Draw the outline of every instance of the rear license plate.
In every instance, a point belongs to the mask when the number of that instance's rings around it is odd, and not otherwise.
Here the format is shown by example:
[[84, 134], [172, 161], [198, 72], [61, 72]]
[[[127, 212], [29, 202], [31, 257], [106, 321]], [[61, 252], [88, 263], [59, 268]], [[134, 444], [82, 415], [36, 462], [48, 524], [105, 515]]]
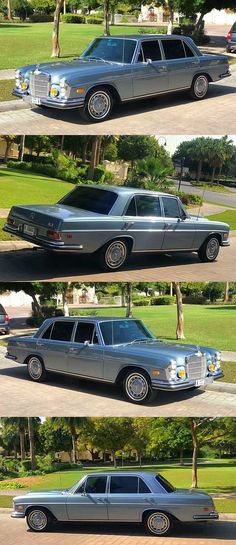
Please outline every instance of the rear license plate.
[[31, 97], [31, 100], [32, 104], [39, 105], [41, 104], [41, 99], [33, 97]]
[[35, 228], [29, 225], [25, 224], [23, 228], [24, 233], [29, 235], [31, 236], [35, 236], [36, 233]]

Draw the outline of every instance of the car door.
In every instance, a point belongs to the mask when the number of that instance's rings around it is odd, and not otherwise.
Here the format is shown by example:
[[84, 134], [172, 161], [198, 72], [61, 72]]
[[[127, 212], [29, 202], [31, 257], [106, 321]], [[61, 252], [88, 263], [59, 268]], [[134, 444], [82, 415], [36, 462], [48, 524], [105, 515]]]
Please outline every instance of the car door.
[[99, 378], [103, 378], [103, 347], [99, 339], [94, 322], [84, 321], [78, 321], [75, 332], [73, 342], [70, 343], [68, 355], [68, 373], [76, 374], [88, 377]]
[[46, 368], [52, 370], [60, 372], [68, 372], [68, 353], [73, 331], [76, 322], [73, 320], [56, 320], [51, 324], [37, 341], [36, 348], [39, 353], [42, 357]]
[[164, 229], [165, 221], [162, 216], [161, 205], [159, 197], [144, 194], [142, 195], [137, 195], [132, 198], [126, 210], [123, 218], [124, 222], [124, 229], [132, 235], [135, 241], [133, 251], [141, 252], [158, 250], [162, 247], [164, 236]]
[[133, 93], [134, 97], [139, 97], [163, 92], [169, 90], [168, 72], [166, 62], [162, 57], [159, 40], [155, 39], [156, 40], [143, 40], [141, 44], [139, 52], [136, 61], [133, 65], [132, 71], [133, 89]]
[[107, 476], [89, 476], [78, 490], [69, 495], [66, 502], [68, 519], [76, 521], [91, 520], [97, 521], [101, 520], [104, 521], [108, 520], [107, 495], [106, 487], [107, 483]]
[[110, 521], [122, 521], [139, 522], [141, 519], [143, 510], [153, 505], [152, 504], [152, 494], [149, 488], [144, 481], [137, 476], [114, 476], [116, 475], [110, 477], [110, 483], [108, 487], [108, 494], [107, 498], [108, 508], [108, 517]]
[[169, 90], [174, 90], [191, 87], [192, 81], [197, 68], [200, 66], [200, 61], [198, 57], [191, 47], [180, 38], [171, 38], [167, 39], [163, 38], [161, 41], [162, 49], [163, 47], [164, 56], [169, 76]]
[[190, 250], [193, 246], [194, 239], [195, 235], [195, 227], [194, 223], [191, 218], [188, 217], [181, 205], [180, 201], [175, 197], [172, 196], [168, 197], [162, 197], [162, 203], [164, 212], [165, 220], [165, 224], [164, 237], [162, 249], [168, 250]]

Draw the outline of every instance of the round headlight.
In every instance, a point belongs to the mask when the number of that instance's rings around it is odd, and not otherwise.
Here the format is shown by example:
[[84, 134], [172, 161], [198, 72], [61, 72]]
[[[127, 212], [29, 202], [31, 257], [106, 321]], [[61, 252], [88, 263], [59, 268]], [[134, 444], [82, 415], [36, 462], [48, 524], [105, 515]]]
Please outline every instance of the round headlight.
[[23, 81], [21, 84], [21, 88], [24, 92], [25, 91], [28, 89], [29, 85], [27, 81]]
[[211, 363], [208, 365], [208, 369], [210, 372], [214, 372], [216, 368], [215, 363], [211, 362], [213, 363]]
[[177, 370], [177, 374], [178, 378], [183, 379], [187, 378], [186, 377], [186, 372], [185, 367], [181, 366], [182, 367], [178, 367]]
[[50, 92], [51, 96], [53, 97], [57, 97], [59, 94], [59, 90], [57, 86], [56, 85], [52, 85]]

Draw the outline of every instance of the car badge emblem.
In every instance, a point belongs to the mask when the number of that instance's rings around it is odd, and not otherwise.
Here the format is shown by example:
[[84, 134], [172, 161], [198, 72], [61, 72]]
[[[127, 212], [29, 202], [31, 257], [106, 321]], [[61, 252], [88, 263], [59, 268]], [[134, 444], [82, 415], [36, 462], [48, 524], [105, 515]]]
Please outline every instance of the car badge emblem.
[[39, 75], [41, 73], [39, 69], [39, 65], [37, 65], [35, 70], [34, 73], [35, 75]]
[[30, 214], [30, 219], [34, 219], [35, 215], [33, 212]]

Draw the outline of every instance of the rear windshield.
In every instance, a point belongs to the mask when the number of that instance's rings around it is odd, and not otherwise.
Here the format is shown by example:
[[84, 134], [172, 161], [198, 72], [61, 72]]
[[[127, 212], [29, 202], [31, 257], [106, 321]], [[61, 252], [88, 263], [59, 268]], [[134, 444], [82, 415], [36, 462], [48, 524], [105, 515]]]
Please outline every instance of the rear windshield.
[[106, 190], [95, 188], [87, 187], [81, 186], [83, 187], [77, 187], [70, 193], [60, 200], [59, 203], [65, 205], [89, 211], [96, 213], [108, 215], [117, 198], [117, 193]]
[[159, 474], [157, 474], [155, 478], [156, 478], [157, 482], [160, 483], [163, 488], [169, 493], [173, 492], [175, 491], [175, 487], [167, 480], [162, 476]]

